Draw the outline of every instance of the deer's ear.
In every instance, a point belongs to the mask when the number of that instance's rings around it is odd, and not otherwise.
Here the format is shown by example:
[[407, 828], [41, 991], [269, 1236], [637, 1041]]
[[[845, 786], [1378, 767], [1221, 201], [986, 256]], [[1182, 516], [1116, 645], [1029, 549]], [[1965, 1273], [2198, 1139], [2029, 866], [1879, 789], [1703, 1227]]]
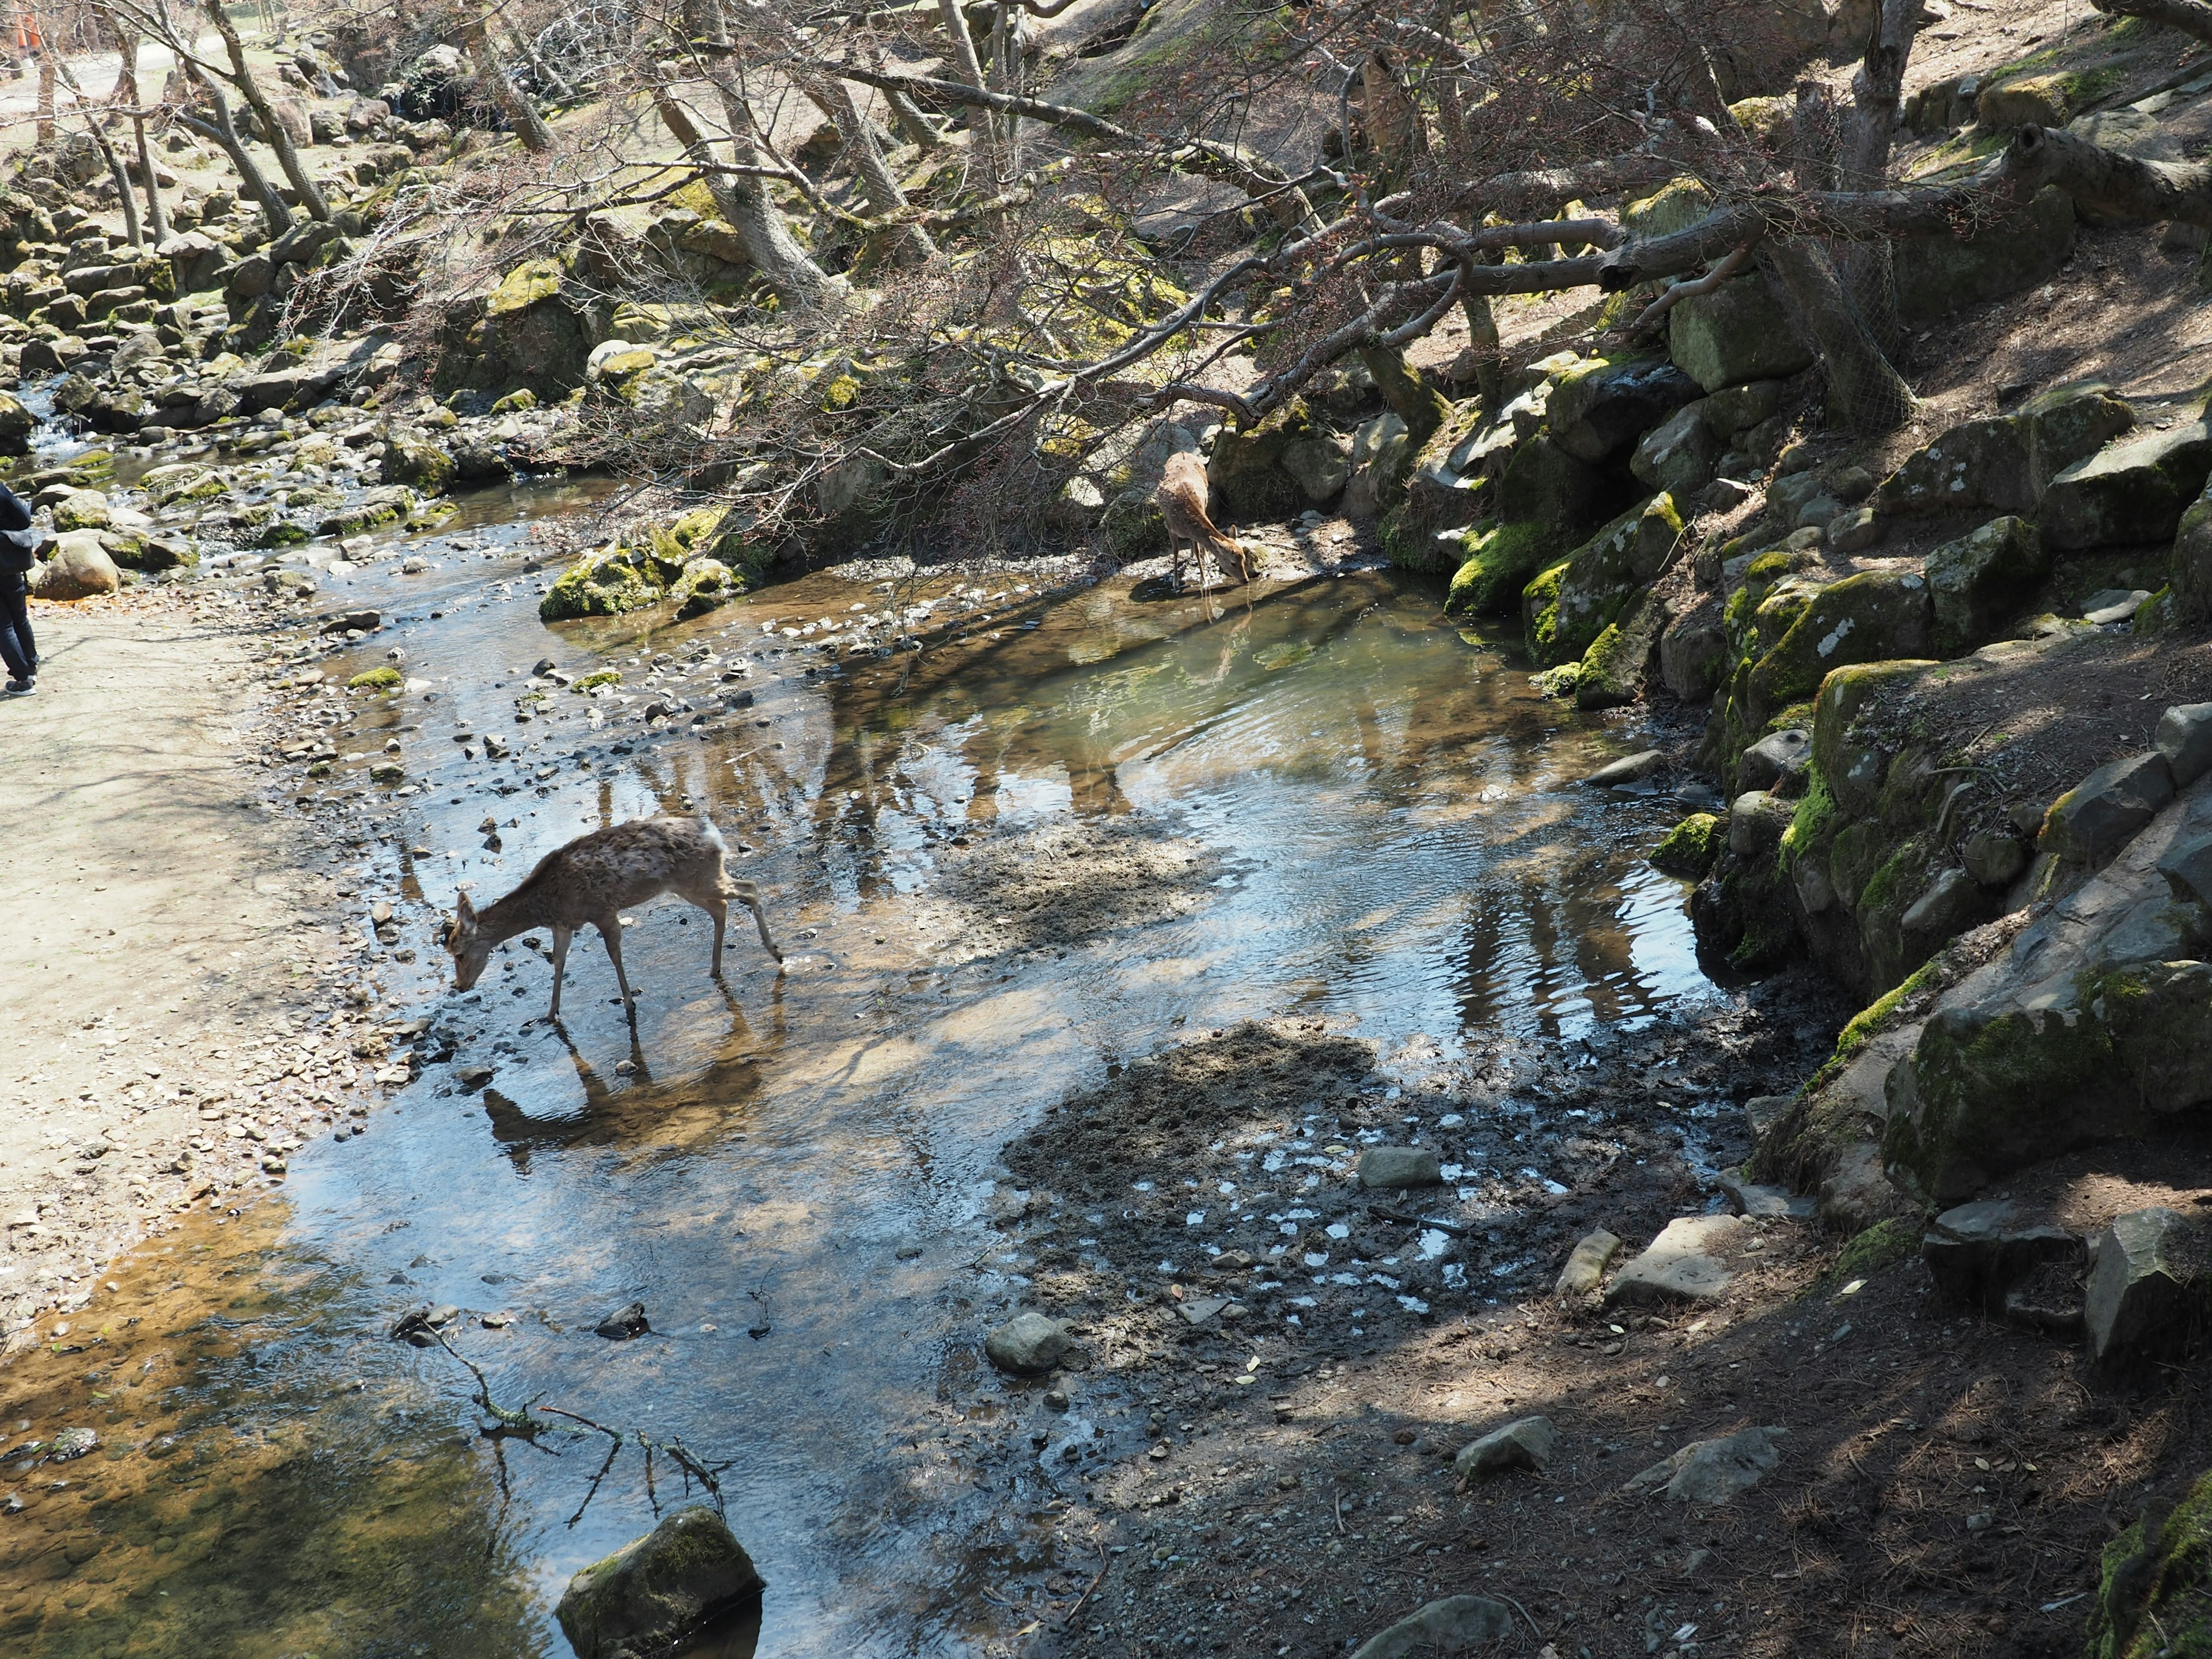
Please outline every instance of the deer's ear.
[[465, 927], [474, 923], [476, 914], [467, 893], [464, 890], [457, 892], [455, 917], [458, 923]]

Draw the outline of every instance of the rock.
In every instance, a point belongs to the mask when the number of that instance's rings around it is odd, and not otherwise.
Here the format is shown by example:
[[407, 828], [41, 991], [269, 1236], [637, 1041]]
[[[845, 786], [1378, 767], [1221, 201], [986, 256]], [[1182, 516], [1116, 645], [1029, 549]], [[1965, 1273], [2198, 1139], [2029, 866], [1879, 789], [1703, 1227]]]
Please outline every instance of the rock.
[[2047, 1262], [2076, 1261], [2082, 1254], [2082, 1242], [2069, 1231], [2033, 1216], [2020, 1203], [1996, 1200], [1964, 1204], [1942, 1212], [1930, 1222], [1923, 1239], [1922, 1255], [1938, 1285], [1954, 1297], [1995, 1311], [2001, 1310], [2007, 1291], [2033, 1270]]
[[1616, 1274], [1605, 1296], [1607, 1305], [1656, 1304], [1671, 1300], [1707, 1301], [1718, 1297], [1735, 1277], [1721, 1258], [1741, 1247], [1743, 1223], [1736, 1217], [1722, 1215], [1679, 1218], [1670, 1221], [1651, 1244]]
[[1413, 452], [1406, 422], [1395, 413], [1387, 412], [1363, 424], [1355, 431], [1348, 463], [1350, 472], [1342, 493], [1340, 508], [1346, 515], [1361, 519], [1378, 517], [1395, 507], [1404, 495], [1406, 476], [1411, 466]]
[[1711, 482], [1723, 449], [1723, 441], [1712, 432], [1701, 400], [1680, 409], [1639, 440], [1630, 463], [1631, 471], [1650, 488], [1684, 496], [1693, 495]]
[[381, 463], [380, 481], [386, 485], [408, 485], [426, 494], [436, 494], [446, 489], [454, 477], [455, 463], [446, 447], [410, 433], [394, 433], [386, 439], [386, 452]]
[[1584, 1236], [1575, 1246], [1556, 1281], [1554, 1294], [1562, 1298], [1577, 1298], [1589, 1294], [1598, 1289], [1605, 1270], [1622, 1246], [1621, 1239], [1601, 1228]]
[[1654, 866], [1669, 874], [1700, 882], [1711, 872], [1725, 844], [1724, 821], [1713, 813], [1692, 813], [1674, 827], [1653, 850], [1650, 859]]
[[1440, 1185], [1443, 1178], [1437, 1153], [1425, 1149], [1405, 1147], [1376, 1146], [1363, 1151], [1358, 1162], [1358, 1175], [1362, 1186], [1370, 1188], [1401, 1188]]
[[1018, 1376], [1035, 1376], [1049, 1371], [1073, 1345], [1061, 1323], [1034, 1310], [1025, 1310], [988, 1333], [986, 1341], [986, 1354], [999, 1370]]
[[2022, 609], [2050, 572], [2051, 559], [2032, 525], [2017, 516], [1999, 517], [1964, 538], [1940, 545], [1929, 553], [1924, 568], [1935, 612], [1934, 647], [1945, 657], [1960, 655], [1996, 637], [1999, 627]]
[[589, 616], [617, 615], [658, 602], [667, 591], [650, 558], [622, 546], [609, 546], [587, 552], [553, 582], [539, 603], [539, 615], [543, 621], [553, 622]]
[[1981, 508], [2032, 516], [2043, 493], [2064, 468], [2096, 454], [2106, 443], [2135, 426], [2134, 410], [2100, 381], [2083, 381], [2055, 387], [2030, 398], [2011, 415], [1966, 422], [1943, 433], [1911, 455], [1877, 488], [1873, 502], [1884, 515]]
[[1225, 428], [1217, 438], [1206, 467], [1210, 502], [1218, 522], [1292, 516], [1314, 501], [1283, 463], [1291, 447], [1328, 439], [1303, 399], [1295, 398], [1245, 432]]
[[1633, 753], [1610, 763], [1586, 776], [1583, 781], [1586, 787], [1620, 788], [1651, 785], [1668, 770], [1665, 753], [1656, 749]]
[[1982, 830], [1968, 836], [1960, 847], [1962, 862], [1968, 874], [1983, 885], [1992, 888], [2005, 888], [2026, 869], [2033, 858], [2028, 845], [2013, 835]]
[[1229, 1310], [1234, 1305], [1230, 1298], [1224, 1297], [1193, 1297], [1177, 1304], [1177, 1312], [1191, 1326], [1199, 1326], [1218, 1316], [1226, 1316]]
[[2092, 595], [2081, 603], [2081, 619], [2094, 625], [2105, 626], [2131, 621], [2142, 603], [2152, 596], [2148, 590], [2106, 589]]
[[1736, 780], [1740, 789], [1772, 792], [1786, 781], [1793, 781], [1802, 775], [1811, 757], [1812, 734], [1803, 728], [1793, 727], [1772, 732], [1743, 750], [1736, 766]]
[[58, 533], [65, 533], [76, 531], [104, 529], [111, 524], [111, 509], [104, 495], [97, 490], [82, 489], [72, 491], [53, 505], [52, 511], [54, 527]]
[[2064, 129], [2073, 114], [2068, 77], [2060, 73], [2031, 76], [2013, 76], [1984, 88], [1978, 95], [1975, 112], [1983, 127], [1996, 131], [2030, 125]]
[[1461, 1449], [1453, 1462], [1455, 1473], [1464, 1480], [1479, 1480], [1516, 1470], [1540, 1472], [1548, 1465], [1558, 1442], [1559, 1433], [1548, 1418], [1540, 1415], [1517, 1420], [1482, 1436]]
[[1326, 507], [1340, 496], [1350, 475], [1349, 441], [1334, 434], [1298, 441], [1285, 447], [1280, 459], [1280, 465], [1314, 507]]
[[2175, 603], [2184, 617], [2198, 623], [2212, 618], [2212, 483], [2183, 514], [2172, 550], [2171, 585]]
[[0, 453], [21, 455], [28, 453], [31, 436], [35, 426], [35, 419], [19, 400], [11, 394], [0, 392]]
[[1567, 372], [1557, 382], [1547, 406], [1553, 441], [1577, 459], [1595, 465], [1607, 462], [1699, 396], [1699, 388], [1689, 376], [1664, 359], [1654, 356], [1619, 362], [1602, 362]]
[[1829, 546], [1836, 551], [1848, 553], [1860, 551], [1878, 544], [1886, 532], [1886, 527], [1873, 507], [1860, 506], [1844, 510], [1826, 521], [1825, 527]]
[[2185, 512], [2203, 489], [2212, 469], [2212, 429], [2201, 421], [2117, 442], [2060, 471], [2043, 495], [2039, 513], [2040, 532], [2048, 547], [2065, 550], [2174, 538]]
[[607, 1316], [594, 1327], [594, 1334], [609, 1340], [629, 1340], [650, 1333], [651, 1329], [642, 1302], [632, 1302]]
[[120, 573], [102, 546], [97, 532], [84, 531], [60, 536], [51, 556], [37, 566], [30, 577], [29, 592], [34, 597], [46, 600], [70, 601], [118, 592], [121, 585]]
[[[1549, 665], [1582, 659], [1608, 626], [1626, 623], [1631, 612], [1644, 601], [1654, 581], [1673, 563], [1683, 546], [1684, 526], [1680, 510], [1672, 497], [1662, 494], [1618, 516], [1579, 547], [1564, 562], [1539, 574], [1522, 592], [1524, 631], [1532, 657]], [[1657, 630], [1648, 613], [1641, 628], [1656, 641]]]
[[1789, 1432], [1785, 1427], [1768, 1426], [1749, 1428], [1724, 1437], [1692, 1442], [1665, 1460], [1642, 1471], [1625, 1484], [1623, 1490], [1635, 1494], [1662, 1491], [1673, 1501], [1705, 1507], [1722, 1507], [1753, 1487], [1779, 1464], [1778, 1441]]
[[1729, 281], [1713, 292], [1679, 301], [1668, 316], [1668, 351], [1674, 362], [1709, 394], [1749, 382], [1782, 380], [1809, 367], [1814, 360], [1761, 275], [1754, 274]]
[[57, 1436], [46, 1455], [44, 1462], [57, 1463], [70, 1462], [85, 1456], [98, 1447], [100, 1440], [95, 1431], [88, 1427], [71, 1427], [63, 1431]]
[[1607, 624], [1585, 651], [1573, 690], [1577, 708], [1593, 710], [1624, 706], [1641, 700], [1667, 618], [1666, 605], [1655, 595], [1647, 593], [1639, 596], [1619, 621]]
[[1986, 918], [1990, 902], [1981, 885], [1964, 869], [1954, 867], [1942, 870], [1902, 915], [1899, 925], [1907, 934], [1917, 934], [1932, 940], [1947, 940]]
[[1756, 859], [1774, 852], [1795, 816], [1794, 804], [1761, 790], [1747, 790], [1737, 795], [1730, 804], [1728, 833], [1728, 850], [1741, 859]]
[[2177, 903], [2197, 905], [2212, 912], [2212, 836], [2199, 836], [2179, 841], [2160, 857], [2156, 867]]
[[1686, 702], [1703, 702], [1713, 697], [1729, 665], [1729, 640], [1720, 605], [1709, 601], [1669, 622], [1659, 641], [1660, 679], [1670, 693]]
[[2163, 753], [2154, 750], [2101, 766], [2054, 802], [2046, 813], [2039, 841], [2040, 849], [2077, 862], [2096, 863], [2140, 831], [2175, 794], [2173, 773]]
[[676, 1652], [711, 1622], [757, 1600], [765, 1585], [752, 1561], [718, 1515], [705, 1507], [691, 1507], [668, 1515], [649, 1534], [573, 1576], [556, 1608], [556, 1619], [579, 1659], [635, 1659]]
[[1933, 625], [1933, 608], [1927, 579], [1911, 571], [1873, 570], [1847, 577], [1818, 591], [1771, 647], [1753, 665], [1747, 683], [1748, 712], [1763, 721], [1768, 714], [1813, 698], [1829, 672], [1847, 665], [1924, 658], [1928, 653]]
[[1808, 1220], [1815, 1217], [1817, 1206], [1812, 1199], [1783, 1188], [1756, 1184], [1733, 1175], [1723, 1174], [1717, 1183], [1737, 1214], [1746, 1217]]
[[2196, 1298], [2191, 1292], [2196, 1275], [2182, 1259], [2196, 1230], [2188, 1219], [2173, 1210], [2157, 1206], [2118, 1215], [2089, 1243], [2091, 1266], [2084, 1297], [2084, 1319], [2092, 1362], [2106, 1365], [2173, 1351], [2187, 1338]]
[[2049, 280], [2073, 252], [2077, 222], [2072, 198], [2055, 186], [2045, 186], [2022, 210], [1994, 222], [1981, 223], [1966, 238], [1942, 235], [1907, 239], [1892, 245], [1900, 319], [1911, 326], [1931, 321], [1960, 308], [2008, 296]]
[[1350, 1659], [1406, 1659], [1415, 1652], [1432, 1650], [1445, 1652], [1468, 1651], [1510, 1635], [1516, 1628], [1511, 1609], [1504, 1603], [1474, 1595], [1462, 1595], [1432, 1601], [1369, 1639], [1352, 1653]]
[[405, 781], [404, 769], [398, 762], [382, 761], [373, 763], [368, 769], [368, 777], [372, 783], [386, 786], [395, 786]]
[[1455, 536], [1439, 538], [1445, 546], [1455, 543], [1460, 562], [1450, 582], [1445, 609], [1450, 614], [1492, 615], [1513, 609], [1525, 587], [1555, 547], [1546, 526], [1523, 523], [1472, 525]]

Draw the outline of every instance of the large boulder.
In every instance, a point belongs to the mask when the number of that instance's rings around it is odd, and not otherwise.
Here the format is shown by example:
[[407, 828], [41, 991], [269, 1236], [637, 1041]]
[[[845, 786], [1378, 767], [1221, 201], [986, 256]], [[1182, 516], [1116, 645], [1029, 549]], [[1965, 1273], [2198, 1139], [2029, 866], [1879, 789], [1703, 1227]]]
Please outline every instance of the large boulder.
[[2045, 491], [2064, 468], [2088, 458], [2136, 423], [2133, 410], [2101, 382], [2081, 382], [2049, 390], [2032, 398], [2012, 415], [1968, 421], [1953, 427], [1911, 455], [1877, 488], [1872, 503], [1881, 514], [1899, 515], [1981, 509], [2033, 516]]
[[1642, 700], [1668, 614], [1666, 605], [1653, 593], [1641, 593], [1619, 620], [1607, 624], [1584, 653], [1575, 683], [1574, 696], [1577, 708], [1594, 710], [1625, 706]]
[[1206, 468], [1209, 498], [1215, 520], [1222, 523], [1291, 517], [1310, 504], [1306, 493], [1284, 463], [1285, 451], [1294, 445], [1304, 444], [1325, 435], [1303, 400], [1295, 398], [1247, 431], [1224, 429], [1217, 438]]
[[1450, 583], [1445, 609], [1449, 614], [1498, 615], [1516, 607], [1523, 589], [1556, 546], [1548, 527], [1539, 524], [1486, 522], [1474, 526], [1449, 538], [1460, 562]]
[[1814, 354], [1798, 337], [1784, 307], [1760, 275], [1754, 274], [1729, 281], [1711, 293], [1684, 299], [1668, 314], [1670, 358], [1707, 393], [1751, 381], [1785, 379], [1811, 366]]
[[2099, 863], [2140, 831], [2173, 799], [2176, 786], [2170, 763], [2162, 753], [2154, 749], [2100, 766], [2056, 800], [2046, 811], [2039, 837], [2040, 848], [2062, 860], [2085, 864]]
[[1639, 441], [1629, 465], [1637, 478], [1651, 489], [1687, 497], [1711, 482], [1723, 445], [1705, 418], [1705, 405], [1710, 398], [1683, 407], [1655, 427]]
[[387, 436], [380, 469], [381, 482], [387, 486], [404, 484], [429, 495], [440, 493], [452, 483], [456, 465], [448, 447], [413, 433], [397, 430]]
[[1893, 263], [1900, 319], [1909, 325], [1921, 325], [1966, 307], [2002, 298], [2049, 280], [2074, 250], [2075, 216], [2072, 198], [2055, 186], [2048, 186], [2014, 215], [1977, 227], [1970, 235], [1908, 239], [1894, 245]]
[[2212, 470], [2212, 428], [2200, 421], [2162, 431], [2154, 431], [2112, 445], [2058, 472], [2042, 497], [2040, 523], [2044, 540], [2055, 550], [2070, 550], [2126, 544], [2164, 541], [2175, 537], [2185, 512], [2203, 489]]
[[652, 605], [665, 596], [666, 582], [654, 562], [644, 553], [619, 546], [607, 546], [588, 551], [552, 583], [538, 605], [541, 621], [554, 622], [590, 616], [617, 615]]
[[1551, 439], [1539, 435], [1518, 445], [1499, 477], [1497, 511], [1501, 519], [1544, 524], [1569, 536], [1601, 520], [1613, 497], [1609, 483], [1597, 468], [1574, 457]]
[[1933, 608], [1928, 580], [1916, 573], [1881, 569], [1861, 573], [1820, 588], [1775, 643], [1752, 667], [1747, 689], [1750, 709], [1757, 719], [1812, 698], [1830, 671], [1845, 665], [1923, 658], [1929, 652], [1933, 629]]
[[1349, 459], [1350, 474], [1343, 491], [1340, 506], [1346, 516], [1364, 520], [1378, 517], [1396, 507], [1403, 497], [1406, 476], [1411, 466], [1413, 453], [1407, 422], [1394, 412], [1385, 412], [1362, 424], [1355, 432]]
[[718, 1618], [742, 1608], [758, 1598], [765, 1582], [720, 1516], [705, 1507], [690, 1507], [670, 1514], [647, 1535], [574, 1575], [556, 1608], [556, 1619], [579, 1659], [642, 1659], [676, 1652]]
[[1629, 449], [1645, 434], [1700, 395], [1698, 382], [1663, 358], [1655, 356], [1601, 362], [1569, 372], [1558, 380], [1548, 401], [1547, 414], [1553, 440], [1570, 454], [1584, 462], [1601, 465]]
[[31, 437], [35, 427], [35, 419], [20, 401], [11, 394], [0, 391], [0, 453], [21, 455], [28, 453]]
[[462, 330], [467, 383], [483, 389], [503, 392], [526, 386], [543, 402], [555, 401], [581, 384], [596, 336], [588, 318], [592, 298], [568, 279], [568, 268], [561, 260], [548, 258], [526, 261], [512, 270], [482, 299], [480, 313], [471, 322], [468, 307], [456, 308], [453, 320]]
[[2185, 512], [2179, 524], [2172, 556], [2171, 583], [2174, 601], [2185, 617], [2196, 623], [2212, 619], [2212, 486], [2209, 486]]
[[1547, 665], [1582, 657], [1608, 625], [1622, 618], [1643, 593], [1673, 562], [1682, 545], [1683, 518], [1673, 497], [1662, 494], [1619, 516], [1575, 551], [1567, 561], [1534, 579], [1523, 591], [1524, 623], [1532, 654]]
[[2154, 1206], [2119, 1214], [2090, 1240], [2091, 1268], [2085, 1289], [2083, 1311], [2092, 1362], [2107, 1366], [2174, 1352], [2192, 1333], [2191, 1326], [2199, 1312], [2193, 1261], [2199, 1235], [2192, 1221], [2170, 1208]]
[[37, 565], [31, 576], [29, 588], [32, 596], [48, 600], [70, 601], [115, 592], [121, 586], [120, 572], [105, 550], [97, 531], [85, 530], [60, 536], [51, 556]]
[[1938, 546], [1929, 554], [1924, 568], [1934, 605], [1934, 648], [1945, 657], [1960, 655], [1996, 637], [1997, 629], [2022, 607], [2050, 571], [2051, 559], [2033, 525], [2014, 515], [1997, 519], [1966, 536]]

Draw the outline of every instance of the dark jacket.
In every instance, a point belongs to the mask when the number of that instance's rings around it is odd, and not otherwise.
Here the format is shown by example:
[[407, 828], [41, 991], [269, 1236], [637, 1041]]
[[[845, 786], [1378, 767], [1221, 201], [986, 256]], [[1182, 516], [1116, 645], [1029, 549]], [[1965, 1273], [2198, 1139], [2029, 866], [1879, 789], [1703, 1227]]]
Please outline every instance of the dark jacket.
[[31, 529], [31, 514], [29, 507], [3, 483], [0, 483], [0, 574], [21, 574], [31, 570], [40, 537]]

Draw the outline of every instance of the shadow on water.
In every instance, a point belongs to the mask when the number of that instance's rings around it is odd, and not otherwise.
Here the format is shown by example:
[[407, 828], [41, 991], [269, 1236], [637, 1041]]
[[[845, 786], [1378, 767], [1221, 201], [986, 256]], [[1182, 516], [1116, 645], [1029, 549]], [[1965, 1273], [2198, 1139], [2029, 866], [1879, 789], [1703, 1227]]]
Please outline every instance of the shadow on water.
[[[1017, 1627], [990, 1585], [1051, 1555], [1050, 1518], [1077, 1488], [1027, 1449], [1050, 1425], [1030, 1392], [1004, 1388], [981, 1356], [981, 1334], [1028, 1285], [986, 1225], [999, 1151], [1057, 1100], [1194, 1028], [1291, 1012], [1328, 1018], [1392, 1053], [1421, 1036], [1445, 1056], [1503, 1034], [1565, 1034], [1677, 1015], [1708, 999], [1674, 884], [1642, 863], [1672, 804], [1591, 797], [1571, 781], [1625, 747], [1620, 728], [1534, 696], [1508, 650], [1439, 622], [1435, 599], [1372, 573], [1139, 607], [1119, 587], [945, 598], [935, 622], [956, 637], [920, 656], [811, 652], [878, 593], [820, 575], [692, 623], [643, 614], [548, 630], [515, 568], [514, 502], [485, 501], [413, 579], [383, 562], [340, 580], [339, 594], [399, 618], [357, 664], [396, 643], [436, 693], [365, 710], [356, 746], [401, 738], [419, 793], [400, 802], [335, 779], [365, 831], [362, 890], [447, 902], [459, 883], [494, 895], [582, 828], [656, 811], [710, 810], [768, 895], [787, 973], [733, 927], [722, 987], [707, 979], [708, 927], [672, 902], [639, 912], [624, 945], [641, 1009], [633, 1034], [595, 939], [577, 940], [559, 1029], [544, 1021], [545, 963], [512, 945], [465, 997], [416, 964], [440, 1056], [360, 1138], [295, 1158], [285, 1202], [151, 1245], [127, 1273], [149, 1310], [78, 1355], [33, 1355], [6, 1376], [8, 1428], [94, 1424], [118, 1455], [64, 1492], [42, 1489], [84, 1463], [24, 1473], [26, 1514], [0, 1524], [0, 1631], [26, 1655], [563, 1654], [549, 1613], [568, 1575], [652, 1526], [657, 1500], [629, 1455], [573, 1526], [599, 1456], [507, 1451], [505, 1484], [474, 1433], [466, 1379], [446, 1356], [383, 1340], [407, 1308], [451, 1304], [453, 1339], [507, 1403], [538, 1397], [725, 1459], [731, 1520], [769, 1583], [757, 1643], [762, 1656], [979, 1654]], [[543, 657], [620, 666], [629, 702], [557, 696], [517, 724], [516, 678]], [[706, 697], [722, 664], [749, 659], [752, 706], [693, 728], [637, 721], [650, 696]], [[647, 1304], [653, 1335], [612, 1344], [592, 1328], [629, 1300]], [[516, 753], [495, 766], [452, 738], [511, 731]]]

